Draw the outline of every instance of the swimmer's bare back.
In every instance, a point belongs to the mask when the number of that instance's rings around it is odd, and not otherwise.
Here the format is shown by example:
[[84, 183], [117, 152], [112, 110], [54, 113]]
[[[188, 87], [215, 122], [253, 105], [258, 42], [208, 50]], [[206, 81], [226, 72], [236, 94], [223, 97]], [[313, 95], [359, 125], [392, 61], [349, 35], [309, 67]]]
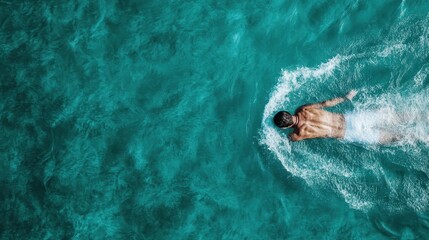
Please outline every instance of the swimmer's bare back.
[[349, 101], [356, 95], [356, 91], [350, 91], [345, 97], [341, 97], [314, 104], [304, 105], [298, 108], [295, 113], [296, 121], [294, 127], [293, 125], [294, 131], [289, 136], [292, 141], [299, 141], [304, 139], [319, 138], [343, 138], [345, 133], [345, 120], [343, 115], [326, 111], [321, 108], [331, 107], [343, 102], [348, 99]]

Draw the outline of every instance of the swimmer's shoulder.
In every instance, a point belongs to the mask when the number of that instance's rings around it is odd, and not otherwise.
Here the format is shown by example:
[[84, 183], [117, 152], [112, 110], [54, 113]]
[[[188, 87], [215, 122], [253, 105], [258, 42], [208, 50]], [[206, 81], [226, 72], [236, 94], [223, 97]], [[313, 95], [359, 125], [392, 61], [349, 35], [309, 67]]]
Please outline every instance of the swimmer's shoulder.
[[289, 139], [294, 142], [297, 141], [303, 140], [302, 135], [301, 137], [298, 133], [294, 132], [290, 134], [289, 135]]
[[299, 107], [295, 110], [295, 113], [298, 113], [303, 111], [307, 106], [308, 105], [303, 105]]
[[307, 104], [303, 105], [299, 107], [295, 110], [295, 113], [306, 112], [306, 111], [310, 111], [314, 109], [315, 109], [313, 105], [314, 104]]

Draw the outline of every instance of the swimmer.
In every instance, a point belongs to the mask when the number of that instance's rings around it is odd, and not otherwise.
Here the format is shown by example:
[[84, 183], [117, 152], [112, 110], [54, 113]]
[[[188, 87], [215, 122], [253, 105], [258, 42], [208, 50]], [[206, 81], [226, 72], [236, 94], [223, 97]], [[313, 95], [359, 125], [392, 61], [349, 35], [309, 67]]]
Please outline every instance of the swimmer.
[[371, 144], [382, 143], [390, 143], [399, 140], [399, 137], [384, 130], [380, 130], [375, 125], [377, 122], [377, 113], [373, 112], [354, 112], [347, 114], [340, 114], [322, 110], [323, 108], [332, 107], [347, 100], [351, 101], [357, 93], [354, 89], [344, 97], [340, 97], [318, 103], [304, 105], [299, 107], [293, 115], [285, 111], [278, 112], [274, 117], [274, 124], [281, 129], [292, 128], [294, 130], [289, 136], [290, 140], [294, 141], [298, 141], [306, 139], [321, 138], [333, 138], [342, 139], [349, 141]]

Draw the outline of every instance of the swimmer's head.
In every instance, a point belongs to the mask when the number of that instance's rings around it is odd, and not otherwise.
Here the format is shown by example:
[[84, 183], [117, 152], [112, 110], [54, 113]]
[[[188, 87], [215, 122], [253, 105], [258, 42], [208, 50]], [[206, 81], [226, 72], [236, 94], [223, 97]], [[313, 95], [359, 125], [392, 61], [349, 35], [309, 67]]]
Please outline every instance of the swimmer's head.
[[284, 111], [280, 111], [275, 115], [273, 120], [275, 125], [280, 128], [289, 128], [293, 126], [293, 120], [292, 115], [288, 112]]

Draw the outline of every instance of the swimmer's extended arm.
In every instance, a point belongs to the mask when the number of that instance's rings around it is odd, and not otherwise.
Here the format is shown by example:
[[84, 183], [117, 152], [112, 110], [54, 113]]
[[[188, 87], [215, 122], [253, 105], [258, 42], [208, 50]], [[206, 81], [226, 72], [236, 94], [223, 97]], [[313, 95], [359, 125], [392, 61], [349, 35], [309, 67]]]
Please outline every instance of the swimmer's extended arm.
[[318, 103], [306, 105], [302, 106], [305, 107], [320, 108], [331, 107], [343, 102], [346, 100], [352, 100], [354, 96], [355, 96], [357, 92], [355, 90], [351, 90], [345, 97], [341, 97], [335, 98]]
[[328, 100], [318, 103], [306, 105], [306, 107], [319, 108], [331, 107], [343, 102], [346, 100], [344, 97], [338, 97], [340, 98], [336, 98]]

